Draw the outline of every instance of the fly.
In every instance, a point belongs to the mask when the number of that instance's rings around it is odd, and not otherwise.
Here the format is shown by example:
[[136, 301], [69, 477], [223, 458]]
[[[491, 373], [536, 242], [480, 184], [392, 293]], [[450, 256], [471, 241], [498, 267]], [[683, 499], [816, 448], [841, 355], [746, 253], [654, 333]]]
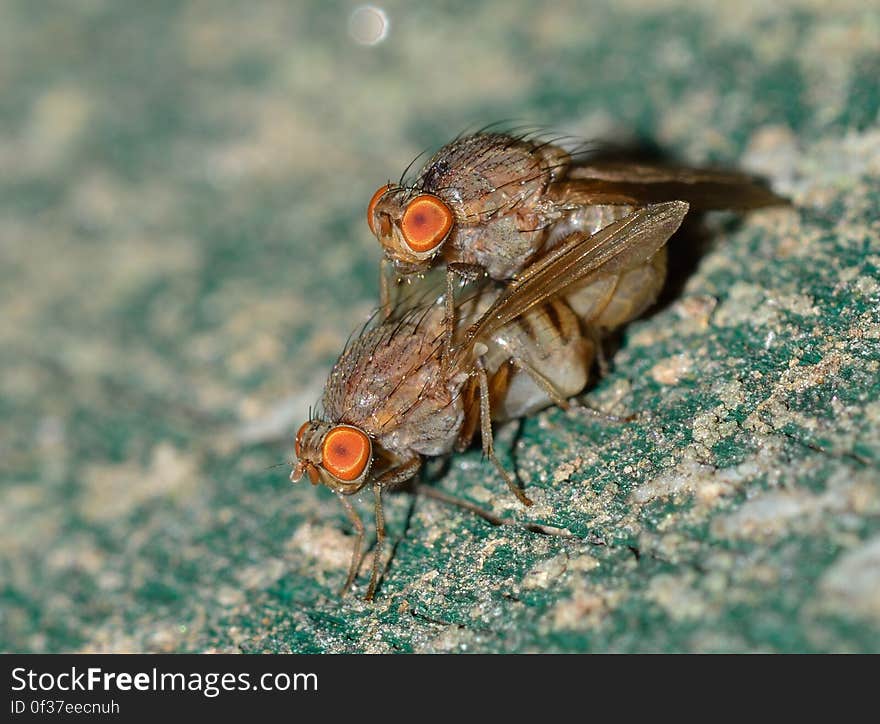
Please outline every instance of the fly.
[[675, 201], [643, 207], [593, 233], [577, 230], [563, 239], [553, 253], [527, 267], [510, 284], [482, 283], [474, 296], [456, 303], [457, 321], [451, 343], [447, 338], [449, 301], [442, 296], [423, 305], [401, 305], [349, 343], [334, 366], [324, 390], [321, 416], [306, 421], [298, 430], [295, 443], [297, 462], [290, 479], [296, 481], [306, 474], [313, 484], [324, 484], [338, 495], [355, 529], [356, 540], [343, 592], [350, 588], [358, 572], [365, 527], [348, 497], [368, 487], [373, 492], [377, 540], [366, 600], [374, 598], [385, 534], [382, 493], [416, 476], [425, 456], [438, 456], [465, 449], [479, 430], [484, 451], [519, 502], [531, 506], [531, 501], [499, 463], [494, 451], [491, 421], [522, 417], [550, 404], [566, 405], [565, 400], [585, 387], [596, 346], [590, 331], [609, 303], [594, 304], [584, 316], [563, 295], [574, 286], [588, 290], [609, 277], [624, 279], [652, 262], [681, 223], [688, 209], [687, 202]]
[[[383, 247], [384, 257], [380, 282], [383, 309], [390, 314], [390, 292], [394, 278], [422, 272], [435, 265], [447, 266], [447, 344], [451, 344], [454, 331], [452, 282], [456, 275], [471, 279], [485, 275], [502, 282], [513, 279], [535, 260], [547, 254], [575, 230], [591, 234], [649, 204], [678, 200], [687, 202], [693, 210], [754, 208], [780, 203], [781, 199], [750, 177], [741, 173], [595, 160], [576, 163], [568, 152], [552, 142], [495, 132], [481, 132], [457, 138], [442, 148], [425, 164], [412, 184], [397, 183], [383, 186], [373, 195], [367, 210], [368, 225]], [[608, 316], [596, 320], [597, 327], [612, 328], [621, 322], [621, 302], [626, 309], [623, 316], [633, 315], [652, 302], [665, 275], [665, 254], [652, 260], [653, 268], [643, 270], [641, 282], [622, 289], [613, 278], [572, 302], [581, 315], [590, 316], [590, 308], [611, 302]], [[622, 290], [622, 302], [612, 298]]]

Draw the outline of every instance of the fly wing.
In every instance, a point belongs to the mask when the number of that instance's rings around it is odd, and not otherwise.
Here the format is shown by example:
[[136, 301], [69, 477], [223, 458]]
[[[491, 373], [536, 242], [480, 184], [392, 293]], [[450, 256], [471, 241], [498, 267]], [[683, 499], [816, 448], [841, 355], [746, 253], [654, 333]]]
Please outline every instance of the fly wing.
[[672, 201], [642, 208], [625, 218], [607, 226], [592, 236], [582, 231], [574, 232], [550, 255], [532, 264], [508, 286], [485, 313], [466, 332], [463, 340], [454, 351], [453, 364], [462, 367], [468, 364], [475, 343], [491, 336], [504, 326], [533, 307], [562, 292], [571, 284], [634, 267], [650, 259], [679, 227], [690, 205], [683, 201]]
[[743, 173], [681, 167], [613, 162], [596, 162], [571, 167], [564, 181], [551, 185], [549, 192], [557, 203], [566, 206], [607, 204], [614, 205], [641, 205], [677, 199], [687, 201], [695, 212], [717, 209], [745, 209], [784, 204], [785, 200], [753, 177]]
[[389, 317], [385, 321], [399, 319], [408, 314], [411, 310], [421, 308], [436, 303], [442, 303], [442, 298], [446, 291], [446, 270], [444, 265], [436, 265], [422, 272], [403, 275], [399, 274], [393, 265], [382, 263], [381, 273], [386, 277], [388, 283], [390, 307], [391, 311]]

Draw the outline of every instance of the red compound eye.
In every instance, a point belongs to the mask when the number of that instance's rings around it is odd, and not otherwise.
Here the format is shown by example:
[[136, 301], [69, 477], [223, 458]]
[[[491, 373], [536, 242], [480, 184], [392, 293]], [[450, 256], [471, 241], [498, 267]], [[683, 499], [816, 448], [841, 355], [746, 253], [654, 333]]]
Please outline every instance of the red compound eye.
[[371, 459], [372, 448], [370, 438], [359, 429], [353, 427], [339, 425], [330, 430], [325, 437], [322, 448], [322, 466], [333, 476], [344, 481], [352, 481], [358, 479], [365, 471]]
[[401, 222], [401, 227], [405, 243], [413, 252], [422, 253], [433, 251], [443, 242], [452, 227], [454, 219], [452, 212], [446, 204], [435, 196], [424, 194], [413, 199], [408, 205]]
[[387, 185], [380, 187], [373, 195], [369, 203], [367, 211], [367, 219], [369, 227], [374, 235], [378, 235], [374, 223], [374, 213], [376, 205], [382, 196], [384, 196], [386, 192], [392, 188], [392, 184], [387, 184]]

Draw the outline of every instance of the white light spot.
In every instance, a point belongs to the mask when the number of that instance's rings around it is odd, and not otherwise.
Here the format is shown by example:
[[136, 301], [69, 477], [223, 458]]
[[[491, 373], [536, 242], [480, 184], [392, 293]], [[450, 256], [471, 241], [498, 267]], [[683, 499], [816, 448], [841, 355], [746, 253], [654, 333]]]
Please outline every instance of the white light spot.
[[349, 18], [348, 28], [350, 36], [359, 44], [371, 46], [379, 44], [387, 37], [390, 27], [390, 22], [387, 15], [383, 9], [369, 5], [354, 8]]

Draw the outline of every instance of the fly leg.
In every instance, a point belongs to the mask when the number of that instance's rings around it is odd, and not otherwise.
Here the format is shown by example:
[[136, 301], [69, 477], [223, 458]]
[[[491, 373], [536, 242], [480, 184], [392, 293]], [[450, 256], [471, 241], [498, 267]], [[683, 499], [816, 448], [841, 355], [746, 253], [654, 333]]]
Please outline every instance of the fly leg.
[[387, 259], [383, 257], [380, 263], [380, 306], [383, 319], [388, 319], [392, 312], [391, 297], [391, 284], [389, 277], [392, 270]]
[[511, 362], [519, 369], [525, 372], [548, 396], [553, 404], [567, 411], [571, 406], [565, 397], [550, 380], [533, 366], [527, 362], [519, 358], [511, 358]]
[[356, 532], [356, 540], [347, 578], [339, 593], [340, 596], [344, 596], [350, 588], [355, 578], [360, 565], [362, 545], [365, 531], [363, 523], [360, 517], [351, 502], [344, 495], [339, 494], [339, 498]]
[[548, 378], [527, 362], [517, 358], [511, 358], [512, 363], [518, 368], [524, 371], [548, 396], [555, 405], [566, 411], [575, 408], [602, 420], [606, 422], [619, 423], [631, 422], [637, 416], [631, 415], [622, 417], [609, 414], [596, 409], [582, 403], [573, 404], [567, 401], [564, 396]]
[[385, 472], [376, 479], [372, 486], [374, 497], [374, 503], [376, 523], [376, 533], [377, 537], [369, 585], [365, 598], [366, 602], [373, 600], [378, 585], [380, 574], [380, 566], [385, 539], [384, 511], [382, 501], [382, 492], [385, 487], [391, 488], [415, 476], [421, 467], [421, 457], [415, 457], [410, 460]]
[[466, 500], [441, 491], [427, 485], [421, 484], [415, 487], [416, 493], [449, 505], [454, 505], [475, 514], [489, 523], [494, 526], [500, 526], [508, 523], [508, 522], [489, 511], [471, 502]]
[[473, 281], [477, 279], [484, 273], [482, 267], [471, 264], [454, 262], [447, 264], [444, 327], [444, 346], [443, 365], [440, 373], [445, 375], [448, 369], [448, 363], [451, 358], [455, 328], [455, 277], [457, 276], [467, 281]]
[[376, 533], [377, 537], [370, 580], [365, 600], [370, 601], [373, 599], [378, 582], [379, 576], [379, 569], [385, 538], [384, 513], [381, 497], [382, 489], [380, 484], [377, 481], [373, 486], [375, 510]]
[[617, 424], [632, 422], [638, 418], [639, 414], [632, 414], [624, 416], [619, 416], [610, 414], [598, 409], [585, 404], [579, 405], [578, 410], [583, 412], [603, 422]]
[[484, 454], [491, 460], [511, 491], [521, 503], [530, 507], [534, 503], [520, 488], [505, 470], [495, 455], [492, 436], [489, 388], [486, 370], [482, 362], [479, 358], [476, 364], [480, 395], [480, 411], [481, 437]]
[[555, 405], [566, 411], [575, 408], [602, 420], [606, 422], [619, 423], [631, 422], [637, 416], [631, 415], [622, 417], [606, 413], [582, 403], [574, 405], [566, 400], [562, 394], [549, 379], [528, 363], [517, 358], [512, 358], [512, 363], [529, 375], [534, 382], [544, 391]]
[[429, 486], [421, 484], [415, 487], [417, 493], [446, 504], [456, 506], [473, 513], [494, 526], [504, 526], [521, 527], [531, 532], [562, 537], [576, 537], [566, 529], [534, 523], [522, 523], [502, 518], [487, 510], [471, 502], [436, 489]]
[[601, 331], [599, 328], [591, 325], [586, 330], [588, 336], [594, 347], [596, 357], [595, 357], [599, 370], [600, 376], [605, 377], [610, 373], [610, 364], [604, 349]]
[[455, 448], [458, 452], [462, 452], [466, 450], [472, 442], [480, 417], [479, 387], [474, 379], [469, 379], [462, 392], [462, 398], [463, 402], [462, 407], [464, 411], [464, 419], [456, 439]]
[[454, 295], [454, 281], [455, 271], [449, 266], [447, 266], [446, 281], [445, 314], [443, 323], [444, 327], [444, 351], [441, 371], [441, 375], [445, 378], [447, 369], [448, 361], [451, 357], [453, 342], [455, 324]]

